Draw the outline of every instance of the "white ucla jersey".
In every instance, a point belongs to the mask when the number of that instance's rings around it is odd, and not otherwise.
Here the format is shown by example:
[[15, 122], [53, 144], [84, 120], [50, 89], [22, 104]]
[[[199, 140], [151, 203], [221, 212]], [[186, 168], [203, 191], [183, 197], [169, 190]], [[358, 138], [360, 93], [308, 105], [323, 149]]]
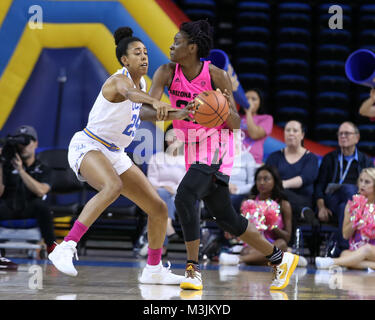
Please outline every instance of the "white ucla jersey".
[[[131, 143], [135, 136], [136, 131], [141, 122], [139, 114], [142, 103], [137, 103], [127, 100], [117, 103], [112, 103], [105, 98], [101, 90], [89, 114], [88, 122], [86, 127], [83, 131], [92, 138], [99, 141], [104, 144], [108, 144], [113, 149], [126, 148]], [[114, 74], [123, 74], [131, 79], [131, 75], [125, 67], [121, 69]], [[143, 77], [141, 79], [141, 85], [142, 91], [146, 92], [146, 83]]]

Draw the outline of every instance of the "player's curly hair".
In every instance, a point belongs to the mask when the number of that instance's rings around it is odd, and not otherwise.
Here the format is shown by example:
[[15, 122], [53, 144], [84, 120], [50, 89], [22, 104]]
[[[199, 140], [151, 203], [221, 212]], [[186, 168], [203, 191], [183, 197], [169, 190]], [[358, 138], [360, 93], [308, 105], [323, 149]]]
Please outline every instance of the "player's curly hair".
[[212, 28], [207, 20], [197, 20], [199, 21], [185, 22], [180, 25], [180, 32], [183, 32], [188, 35], [189, 43], [197, 44], [198, 48], [198, 57], [203, 58], [208, 57], [209, 53], [213, 46], [213, 32]]
[[138, 41], [143, 43], [144, 42], [137, 37], [133, 37], [133, 30], [129, 27], [120, 27], [115, 31], [114, 36], [116, 46], [116, 55], [119, 62], [122, 66], [121, 58], [123, 55], [127, 55], [127, 51], [129, 44], [135, 41]]

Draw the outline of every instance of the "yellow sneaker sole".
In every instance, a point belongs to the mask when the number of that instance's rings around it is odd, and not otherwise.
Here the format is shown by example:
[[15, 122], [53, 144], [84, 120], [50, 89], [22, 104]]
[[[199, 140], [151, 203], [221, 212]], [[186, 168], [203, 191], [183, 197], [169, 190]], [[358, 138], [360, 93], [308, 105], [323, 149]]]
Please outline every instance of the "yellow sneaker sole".
[[298, 264], [299, 258], [299, 256], [298, 255], [294, 255], [294, 258], [291, 266], [289, 270], [288, 269], [288, 274], [286, 275], [286, 279], [283, 285], [279, 287], [271, 286], [270, 285], [270, 290], [281, 290], [285, 288], [289, 283], [289, 280], [295, 269]]
[[180, 283], [180, 288], [186, 290], [201, 290], [203, 289], [203, 285], [202, 284], [200, 285], [195, 285], [191, 283], [187, 282], [184, 282]]

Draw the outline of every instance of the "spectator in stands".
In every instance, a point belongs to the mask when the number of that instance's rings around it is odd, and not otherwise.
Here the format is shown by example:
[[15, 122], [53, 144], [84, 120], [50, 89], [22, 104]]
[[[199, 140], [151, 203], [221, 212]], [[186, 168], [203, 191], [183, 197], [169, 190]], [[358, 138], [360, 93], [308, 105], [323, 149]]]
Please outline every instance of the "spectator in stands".
[[[164, 151], [156, 153], [150, 157], [147, 172], [147, 176], [152, 186], [155, 188], [159, 195], [166, 202], [168, 209], [168, 220], [166, 236], [163, 246], [163, 254], [165, 257], [167, 250], [168, 240], [177, 237], [175, 230], [172, 223], [175, 218], [175, 210], [176, 210], [174, 202], [177, 189], [178, 186], [186, 172], [183, 144], [177, 137], [171, 124], [166, 130], [164, 146]], [[141, 250], [140, 255], [147, 255], [147, 250]]]
[[371, 119], [375, 119], [375, 90], [373, 87], [370, 91], [370, 97], [363, 102], [359, 110], [359, 114], [363, 116], [368, 117]]
[[[256, 170], [255, 177], [255, 183], [249, 195], [249, 199], [255, 200], [257, 204], [263, 201], [275, 200], [278, 203], [281, 215], [276, 228], [264, 231], [265, 238], [284, 252], [288, 250], [288, 242], [290, 241], [292, 229], [292, 211], [291, 206], [284, 193], [284, 189], [282, 185], [282, 181], [276, 169], [273, 167], [267, 165], [263, 165]], [[221, 253], [219, 257], [219, 263], [224, 264], [231, 264], [235, 265], [242, 262], [251, 265], [267, 265], [267, 259], [259, 252], [249, 246], [245, 245], [241, 252], [240, 256], [235, 254]], [[307, 262], [305, 258], [300, 255], [299, 266], [306, 266]]]
[[249, 102], [250, 106], [247, 110], [240, 109], [241, 125], [241, 137], [243, 150], [251, 153], [259, 167], [263, 162], [263, 155], [264, 153], [263, 148], [265, 139], [271, 134], [273, 126], [273, 119], [271, 115], [265, 114], [264, 100], [261, 91], [255, 88], [247, 91], [246, 96]]
[[[35, 218], [36, 219], [43, 238], [47, 246], [48, 254], [52, 251], [55, 246], [55, 237], [52, 213], [44, 200], [51, 188], [49, 179], [50, 177], [50, 169], [36, 158], [35, 151], [38, 145], [38, 139], [36, 130], [30, 126], [24, 125], [19, 127], [11, 137], [23, 139], [22, 143], [16, 144], [16, 148], [13, 153], [8, 151], [12, 149], [6, 142], [2, 151], [3, 160], [0, 164], [0, 220], [11, 220]], [[4, 156], [11, 153], [11, 160]]]
[[360, 134], [356, 125], [351, 122], [345, 122], [340, 125], [337, 135], [339, 148], [331, 152], [324, 156], [321, 163], [317, 180], [315, 186], [315, 197], [319, 220], [323, 222], [337, 222], [340, 231], [337, 235], [338, 239], [338, 250], [334, 255], [338, 255], [342, 249], [348, 249], [348, 241], [343, 238], [341, 232], [343, 225], [345, 206], [347, 202], [357, 191], [357, 180], [362, 169], [374, 166], [372, 159], [357, 149], [357, 145], [360, 138]]
[[266, 161], [267, 165], [275, 167], [278, 171], [282, 181], [286, 196], [292, 207], [293, 213], [293, 229], [299, 221], [306, 221], [318, 227], [319, 222], [316, 218], [313, 209], [313, 201], [314, 183], [317, 177], [319, 168], [317, 156], [304, 147], [303, 143], [305, 134], [305, 129], [302, 123], [296, 120], [292, 120], [286, 123], [284, 130], [284, 138], [286, 147], [269, 155]]
[[257, 165], [251, 153], [242, 151], [239, 151], [239, 154], [235, 157], [229, 182], [229, 189], [234, 209], [238, 212], [240, 211], [240, 206], [243, 199], [247, 197], [249, 193], [251, 188], [254, 184], [254, 175]]
[[[375, 269], [375, 235], [373, 229], [373, 220], [368, 224], [364, 218], [366, 214], [373, 214], [375, 202], [375, 168], [367, 168], [363, 169], [358, 180], [359, 196], [353, 197], [346, 205], [342, 231], [344, 239], [349, 239], [350, 244], [349, 249], [342, 252], [338, 258], [324, 257], [317, 257], [315, 262], [318, 269], [323, 269], [328, 268], [333, 265], [342, 266], [357, 269], [366, 269], [368, 268]], [[367, 232], [364, 226], [372, 225], [372, 233]]]

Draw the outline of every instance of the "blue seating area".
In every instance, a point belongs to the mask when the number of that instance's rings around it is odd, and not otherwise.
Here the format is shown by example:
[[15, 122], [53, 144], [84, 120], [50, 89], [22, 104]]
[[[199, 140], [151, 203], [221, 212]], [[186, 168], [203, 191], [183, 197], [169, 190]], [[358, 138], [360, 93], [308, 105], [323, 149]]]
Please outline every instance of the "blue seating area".
[[[176, 2], [192, 20], [198, 19], [197, 15], [188, 10], [202, 10], [201, 18], [205, 17], [204, 10], [208, 10], [212, 13], [210, 19], [214, 21], [216, 47], [225, 51], [229, 57], [244, 89], [258, 87], [264, 91], [267, 108], [274, 117], [276, 124], [284, 125], [288, 117], [306, 121], [307, 137], [316, 141], [324, 141], [329, 145], [333, 145], [331, 138], [323, 137], [320, 131], [320, 125], [336, 125], [346, 120], [353, 120], [356, 124], [371, 125], [370, 121], [358, 115], [357, 111], [360, 105], [368, 96], [368, 89], [355, 87], [347, 78], [345, 72], [345, 62], [351, 52], [360, 48], [375, 50], [375, 4], [364, 0], [359, 2], [340, 0], [333, 3], [329, 1], [288, 0], [280, 1], [176, 0]], [[328, 11], [332, 5], [340, 5], [343, 13], [343, 29], [330, 29], [329, 22], [333, 14]], [[365, 127], [361, 126], [363, 146], [367, 152], [372, 152]], [[300, 93], [289, 97], [286, 92], [293, 90]]]

